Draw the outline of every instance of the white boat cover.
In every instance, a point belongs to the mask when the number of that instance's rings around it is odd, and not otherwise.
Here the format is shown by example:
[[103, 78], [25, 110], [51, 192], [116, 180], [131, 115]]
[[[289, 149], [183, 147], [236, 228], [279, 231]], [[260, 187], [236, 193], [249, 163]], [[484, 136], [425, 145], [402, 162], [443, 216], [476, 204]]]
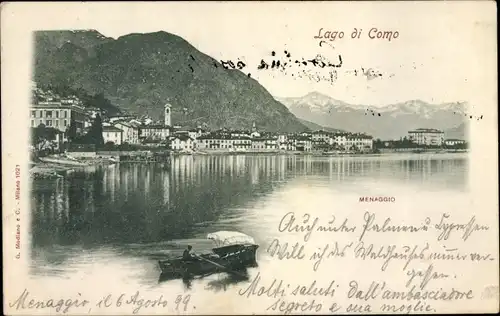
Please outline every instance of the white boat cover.
[[239, 244], [256, 244], [254, 239], [247, 235], [239, 232], [233, 231], [219, 231], [217, 232], [211, 233], [207, 235], [207, 239], [213, 240], [218, 246], [225, 246]]

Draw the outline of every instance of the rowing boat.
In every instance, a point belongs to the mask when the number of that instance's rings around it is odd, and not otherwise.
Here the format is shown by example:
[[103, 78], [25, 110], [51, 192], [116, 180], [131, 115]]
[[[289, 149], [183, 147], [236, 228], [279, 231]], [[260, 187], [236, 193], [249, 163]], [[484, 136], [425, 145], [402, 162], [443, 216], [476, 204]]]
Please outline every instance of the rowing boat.
[[159, 261], [159, 266], [163, 275], [168, 275], [172, 278], [180, 278], [192, 276], [200, 276], [223, 272], [226, 272], [238, 274], [237, 270], [256, 265], [256, 251], [259, 246], [255, 242], [253, 238], [240, 232], [228, 231], [220, 231], [218, 232], [207, 234], [207, 239], [211, 240], [216, 244], [211, 252], [193, 256], [192, 258], [186, 260], [182, 257]]

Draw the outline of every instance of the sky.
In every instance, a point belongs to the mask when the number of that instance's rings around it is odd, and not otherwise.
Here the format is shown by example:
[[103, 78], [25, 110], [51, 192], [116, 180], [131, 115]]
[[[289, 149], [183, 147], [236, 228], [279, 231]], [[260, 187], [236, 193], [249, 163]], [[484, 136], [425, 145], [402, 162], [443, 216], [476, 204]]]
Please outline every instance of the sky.
[[[162, 30], [181, 36], [198, 49], [218, 60], [242, 60], [247, 65], [243, 71], [259, 81], [272, 95], [280, 97], [296, 97], [315, 91], [352, 104], [379, 106], [416, 99], [432, 103], [463, 101], [479, 104], [496, 100], [496, 72], [496, 8], [494, 2], [431, 2], [381, 2], [330, 2], [308, 3], [297, 2], [263, 3], [236, 2], [228, 3], [205, 2], [185, 3], [181, 2], [163, 3], [115, 3], [68, 4], [68, 10], [46, 11], [40, 26], [35, 23], [31, 27], [42, 29], [96, 29], [104, 35], [116, 38], [125, 34], [154, 32]], [[279, 57], [285, 50], [291, 54], [292, 61], [296, 58], [312, 59], [319, 54], [336, 63], [341, 54], [343, 63], [337, 70], [336, 79], [315, 81], [309, 78], [296, 78], [301, 69], [293, 67], [285, 74], [278, 71], [260, 71], [256, 69], [261, 59], [272, 61], [271, 52], [275, 51]], [[368, 34], [372, 28], [398, 34], [396, 39], [369, 39]], [[326, 39], [327, 45], [318, 45], [322, 39], [314, 38], [327, 32], [343, 32], [344, 38]], [[375, 78], [360, 75], [360, 71], [369, 69], [382, 75]], [[350, 38], [354, 28], [362, 30], [359, 38]], [[312, 72], [328, 75], [325, 69]]]

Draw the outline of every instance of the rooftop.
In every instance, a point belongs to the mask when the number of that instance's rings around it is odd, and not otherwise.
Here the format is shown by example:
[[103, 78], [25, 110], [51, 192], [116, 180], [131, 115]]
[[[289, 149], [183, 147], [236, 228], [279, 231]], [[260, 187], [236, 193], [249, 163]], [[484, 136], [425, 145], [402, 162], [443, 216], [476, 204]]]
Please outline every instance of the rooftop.
[[163, 125], [157, 124], [152, 125], [152, 124], [150, 125], [144, 125], [140, 127], [143, 129], [167, 129], [171, 130], [174, 129], [170, 126]]
[[31, 105], [32, 108], [55, 108], [74, 109], [83, 110], [83, 107], [73, 104], [66, 103], [62, 103], [58, 101], [54, 102], [42, 101], [44, 102], [39, 102]]
[[192, 138], [185, 134], [177, 134], [171, 138], [174, 139], [178, 139], [182, 141], [192, 140]]
[[124, 126], [130, 127], [134, 127], [133, 125], [126, 121], [118, 120], [119, 121], [115, 121], [114, 124], [116, 125], [120, 124]]
[[103, 132], [123, 132], [122, 130], [116, 127], [112, 126], [103, 126]]
[[271, 141], [276, 140], [276, 138], [264, 137], [260, 137], [258, 138], [253, 138], [252, 141]]
[[232, 138], [230, 134], [214, 133], [210, 133], [210, 134], [199, 137], [198, 139], [232, 139]]
[[416, 128], [418, 129], [408, 131], [408, 133], [442, 133], [444, 132], [437, 129], [429, 128]]

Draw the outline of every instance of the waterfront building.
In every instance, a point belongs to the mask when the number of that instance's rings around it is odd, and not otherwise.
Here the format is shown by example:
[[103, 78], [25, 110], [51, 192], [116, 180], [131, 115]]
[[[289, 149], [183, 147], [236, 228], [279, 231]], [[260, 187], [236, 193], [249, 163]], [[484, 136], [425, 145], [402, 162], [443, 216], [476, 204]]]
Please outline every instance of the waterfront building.
[[145, 125], [140, 128], [139, 133], [139, 138], [141, 139], [162, 140], [167, 140], [171, 134], [171, 128], [170, 126], [158, 125]]
[[195, 147], [195, 141], [190, 137], [186, 134], [179, 134], [172, 136], [170, 139], [171, 143], [170, 144], [172, 150], [187, 151], [192, 151]]
[[271, 150], [275, 150], [278, 149], [278, 142], [276, 137], [267, 137], [265, 141], [265, 149]]
[[244, 151], [251, 148], [252, 143], [252, 139], [248, 136], [236, 136], [232, 137], [230, 132], [223, 130], [218, 131], [210, 133], [206, 135], [203, 135], [197, 138], [197, 148], [201, 150], [219, 149], [223, 149], [239, 151]]
[[115, 145], [121, 145], [122, 143], [123, 135], [123, 131], [120, 129], [116, 127], [112, 126], [103, 126], [103, 133], [102, 131], [104, 142], [105, 144], [110, 142], [114, 144]]
[[321, 144], [323, 142], [329, 145], [332, 145], [334, 142], [332, 135], [333, 134], [326, 131], [320, 130], [318, 131], [316, 131], [312, 132], [311, 136], [311, 140], [317, 144]]
[[232, 137], [233, 141], [233, 148], [237, 151], [247, 151], [250, 147], [251, 149], [252, 142], [252, 138], [251, 140], [250, 136], [246, 136], [242, 135], [244, 136], [238, 136]]
[[329, 144], [329, 140], [317, 139], [315, 140], [311, 140], [312, 144], [312, 149], [315, 150], [326, 150], [330, 149], [331, 145]]
[[301, 151], [305, 151], [307, 152], [312, 150], [312, 142], [310, 137], [306, 136], [303, 136], [301, 133], [301, 135], [293, 137], [292, 139], [293, 141], [293, 148], [294, 146], [296, 150]]
[[347, 138], [349, 135], [349, 133], [334, 133], [332, 137], [333, 141], [333, 143], [338, 145], [338, 147], [343, 148], [345, 148], [347, 143]]
[[265, 143], [266, 139], [264, 138], [252, 138], [251, 145], [251, 149], [254, 150], [261, 150], [265, 149]]
[[233, 142], [234, 142], [231, 138], [230, 134], [222, 130], [219, 131], [210, 133], [209, 134], [200, 136], [197, 140], [197, 148], [202, 149], [226, 149], [233, 148]]
[[65, 133], [73, 120], [76, 127], [77, 133], [82, 133], [85, 126], [85, 122], [89, 120], [83, 107], [75, 104], [62, 102], [48, 102], [41, 102], [31, 105], [30, 112], [31, 127], [37, 127], [42, 124], [47, 127], [51, 127]]
[[362, 134], [351, 134], [346, 137], [345, 148], [348, 150], [371, 151], [373, 148], [373, 137], [368, 135]]
[[296, 151], [297, 149], [295, 143], [295, 141], [291, 139], [289, 139], [283, 144], [285, 145], [280, 145], [280, 149], [284, 147], [286, 151]]
[[419, 128], [415, 130], [408, 131], [408, 136], [410, 140], [420, 145], [441, 146], [444, 141], [444, 132], [440, 130], [427, 128]]
[[467, 142], [465, 140], [455, 139], [447, 139], [443, 141], [446, 146], [454, 146], [463, 145]]
[[279, 134], [277, 137], [277, 145], [278, 149], [283, 150], [287, 150], [288, 144], [288, 135], [286, 134]]
[[114, 126], [118, 128], [123, 131], [122, 142], [124, 143], [135, 144], [139, 144], [139, 129], [135, 126], [134, 125], [124, 121], [122, 121], [114, 124]]

